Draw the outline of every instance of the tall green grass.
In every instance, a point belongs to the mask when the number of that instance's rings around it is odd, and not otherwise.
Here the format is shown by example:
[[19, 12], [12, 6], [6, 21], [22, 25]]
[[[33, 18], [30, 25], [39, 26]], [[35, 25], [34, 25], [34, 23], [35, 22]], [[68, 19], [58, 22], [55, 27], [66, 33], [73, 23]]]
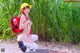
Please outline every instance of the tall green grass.
[[30, 14], [30, 18], [33, 23], [33, 33], [38, 34], [40, 39], [42, 39], [48, 41], [55, 41], [69, 43], [78, 43], [80, 40], [80, 2], [64, 2], [64, 0], [6, 0], [8, 1], [4, 0], [0, 0], [0, 38], [4, 39], [8, 39], [12, 37], [13, 38], [14, 33], [12, 31], [10, 25], [10, 20], [13, 16], [17, 16], [20, 15], [20, 7], [22, 3], [26, 2], [32, 5], [32, 8]]

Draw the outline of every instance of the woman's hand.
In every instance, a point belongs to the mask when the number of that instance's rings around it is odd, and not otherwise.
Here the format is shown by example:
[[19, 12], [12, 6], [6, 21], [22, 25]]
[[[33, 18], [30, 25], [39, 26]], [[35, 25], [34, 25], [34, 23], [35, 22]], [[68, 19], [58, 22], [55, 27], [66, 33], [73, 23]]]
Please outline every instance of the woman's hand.
[[32, 25], [32, 22], [29, 23]]
[[25, 22], [29, 23], [32, 21], [28, 20]]
[[26, 22], [31, 25], [32, 25], [32, 22], [29, 20]]
[[28, 24], [32, 21], [29, 20], [28, 19], [25, 23], [26, 26]]

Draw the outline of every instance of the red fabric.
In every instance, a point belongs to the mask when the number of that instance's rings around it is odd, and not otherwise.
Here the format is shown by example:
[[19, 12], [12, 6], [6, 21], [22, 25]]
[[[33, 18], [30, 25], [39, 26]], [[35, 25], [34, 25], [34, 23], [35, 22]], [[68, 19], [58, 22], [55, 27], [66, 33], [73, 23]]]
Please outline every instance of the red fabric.
[[29, 35], [30, 34], [32, 34], [32, 29], [31, 27]]
[[[20, 33], [24, 30], [19, 29], [20, 20], [20, 16], [16, 16], [11, 19], [11, 23], [12, 31], [15, 33]], [[31, 27], [29, 35], [30, 34], [32, 34], [32, 29]], [[14, 23], [14, 18], [16, 20], [17, 24]], [[29, 18], [25, 16], [27, 21], [28, 19], [29, 21]], [[15, 27], [16, 25], [17, 27], [18, 28]]]
[[[24, 30], [20, 30], [19, 27], [20, 21], [20, 17], [16, 16], [12, 18], [11, 21], [11, 25], [13, 32], [18, 33], [20, 33]], [[14, 18], [16, 21], [15, 20], [16, 24], [14, 22]], [[15, 26], [16, 26], [16, 27], [15, 28]]]

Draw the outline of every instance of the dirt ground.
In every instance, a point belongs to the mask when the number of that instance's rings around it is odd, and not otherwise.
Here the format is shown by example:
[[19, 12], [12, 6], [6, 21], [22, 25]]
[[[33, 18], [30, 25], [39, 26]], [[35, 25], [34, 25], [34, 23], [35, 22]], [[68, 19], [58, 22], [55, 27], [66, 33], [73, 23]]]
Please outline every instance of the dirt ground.
[[[71, 44], [64, 44], [56, 43], [52, 42], [54, 43], [49, 42], [39, 41], [35, 42], [39, 45], [39, 49], [48, 49], [53, 51], [55, 52], [48, 52], [51, 53], [80, 53], [80, 45], [79, 44], [75, 45]], [[0, 53], [23, 53], [19, 48], [17, 42], [15, 41], [0, 41]]]

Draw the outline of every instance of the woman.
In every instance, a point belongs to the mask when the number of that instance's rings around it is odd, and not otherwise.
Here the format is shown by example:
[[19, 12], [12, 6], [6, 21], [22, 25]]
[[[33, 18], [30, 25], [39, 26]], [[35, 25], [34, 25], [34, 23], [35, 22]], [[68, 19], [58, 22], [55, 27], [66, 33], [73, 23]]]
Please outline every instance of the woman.
[[23, 52], [28, 51], [26, 52], [30, 51], [30, 49], [34, 51], [36, 51], [38, 48], [38, 46], [34, 41], [38, 40], [38, 36], [33, 34], [32, 35], [32, 31], [31, 27], [32, 23], [29, 18], [28, 15], [30, 11], [31, 7], [32, 6], [27, 3], [23, 3], [21, 6], [21, 10], [20, 8], [21, 12], [21, 15], [19, 28], [24, 30], [22, 32], [22, 33], [17, 36], [17, 40], [19, 44], [19, 46]]

